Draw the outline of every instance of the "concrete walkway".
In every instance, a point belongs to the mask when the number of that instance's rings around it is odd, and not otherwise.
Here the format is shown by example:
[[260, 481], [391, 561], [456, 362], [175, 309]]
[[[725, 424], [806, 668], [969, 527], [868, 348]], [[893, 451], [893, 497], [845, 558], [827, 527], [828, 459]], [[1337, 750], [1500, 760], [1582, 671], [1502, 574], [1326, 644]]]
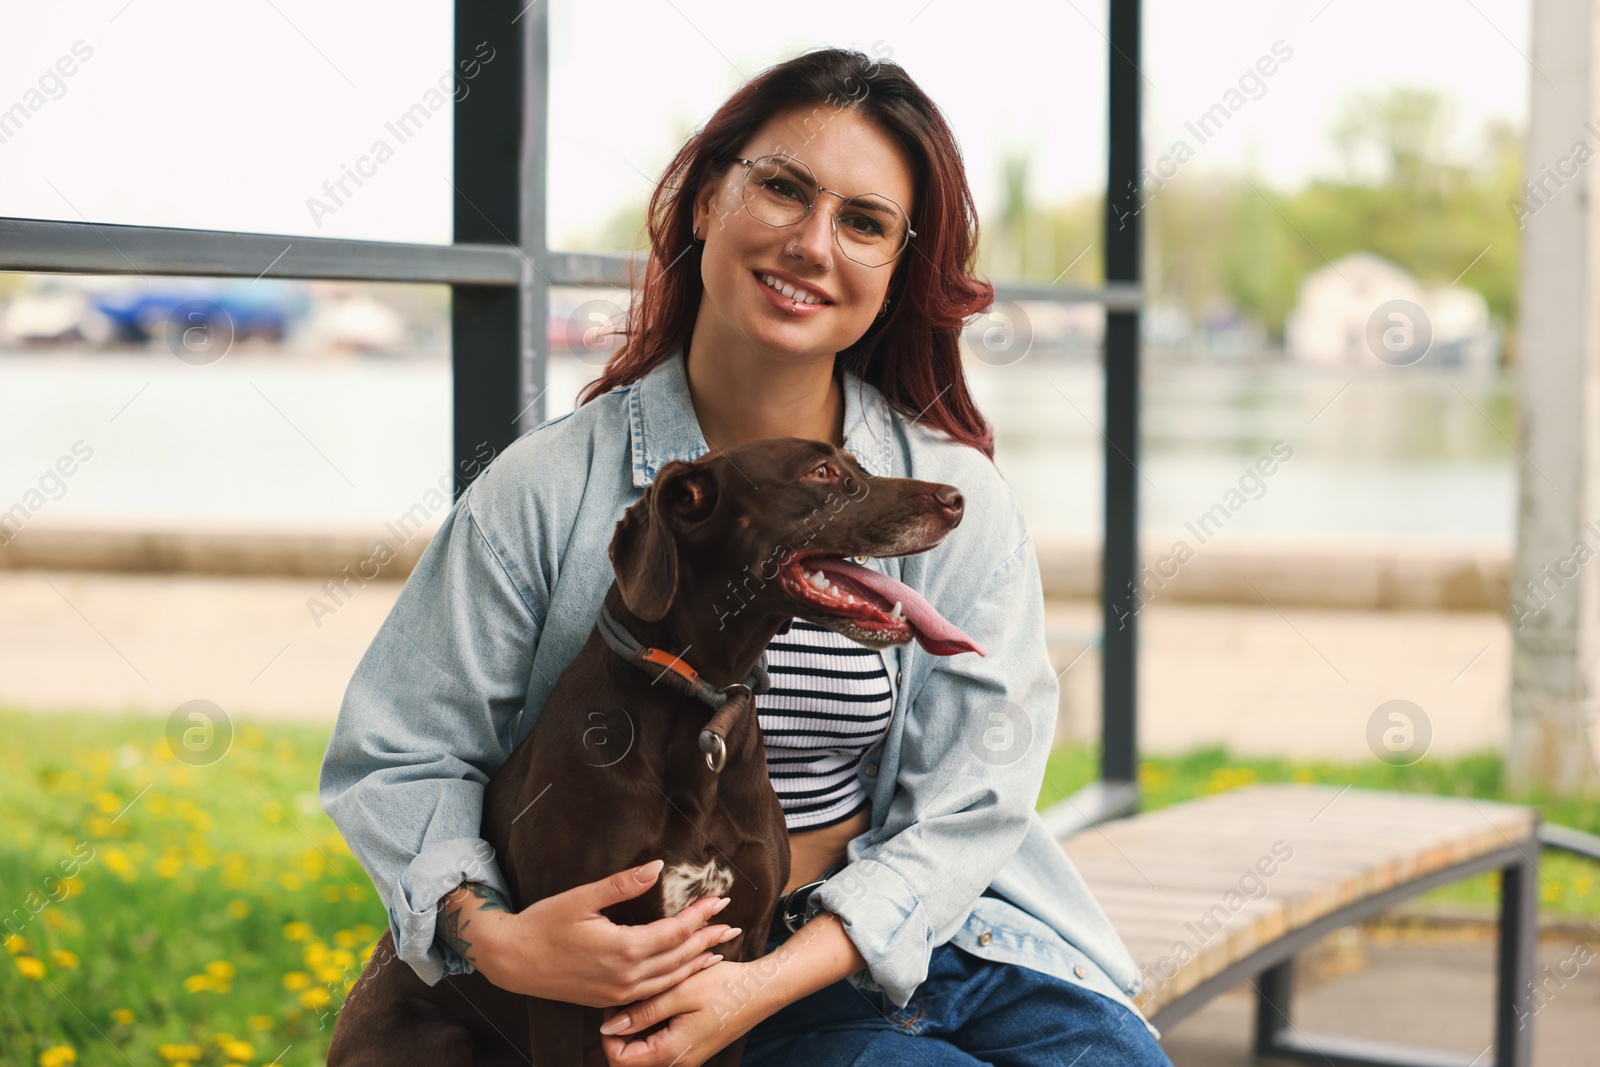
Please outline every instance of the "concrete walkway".
[[[1430, 720], [1433, 753], [1455, 753], [1502, 744], [1509, 673], [1509, 632], [1503, 619], [1494, 614], [1339, 611], [1155, 603], [1140, 612], [1142, 743], [1147, 752], [1177, 752], [1205, 744], [1224, 744], [1240, 752], [1347, 760], [1368, 757], [1367, 725], [1379, 705], [1396, 698], [1413, 701]], [[0, 570], [0, 703], [40, 711], [76, 709], [165, 715], [186, 700], [207, 698], [239, 718], [333, 721], [349, 678], [401, 589], [398, 582], [370, 581], [330, 615], [315, 619], [307, 603], [322, 592], [312, 579]], [[1056, 739], [1093, 739], [1099, 728], [1098, 608], [1088, 602], [1052, 602], [1048, 606], [1048, 636], [1063, 691]]]

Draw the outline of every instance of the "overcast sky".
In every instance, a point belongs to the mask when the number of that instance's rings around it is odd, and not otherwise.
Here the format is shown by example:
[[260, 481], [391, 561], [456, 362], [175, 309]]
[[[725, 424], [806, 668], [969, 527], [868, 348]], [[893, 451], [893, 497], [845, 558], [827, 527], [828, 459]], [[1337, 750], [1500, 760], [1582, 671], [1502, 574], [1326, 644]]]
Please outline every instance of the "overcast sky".
[[[0, 112], [20, 103], [30, 113], [19, 129], [0, 127], [0, 215], [448, 243], [451, 117], [447, 105], [403, 145], [384, 126], [427, 95], [474, 43], [453, 48], [450, 6], [437, 0], [392, 0], [381, 6], [344, 0], [85, 0], [53, 5], [0, 0]], [[764, 67], [820, 44], [856, 47], [902, 64], [946, 113], [958, 134], [981, 212], [998, 207], [1001, 158], [1024, 149], [1034, 156], [1031, 194], [1044, 202], [1099, 189], [1105, 180], [1105, 3], [913, 0], [760, 4], [705, 0], [560, 0], [552, 8], [550, 235], [554, 247], [570, 246], [630, 203], [639, 204], [670, 155], [737, 85]], [[1407, 85], [1438, 89], [1456, 101], [1459, 147], [1467, 152], [1483, 121], [1496, 115], [1526, 123], [1530, 0], [1146, 0], [1144, 59], [1148, 162], [1183, 138], [1197, 154], [1185, 169], [1245, 168], [1283, 187], [1337, 167], [1327, 133], [1341, 101], [1357, 90]], [[381, 138], [394, 150], [352, 199], [318, 219], [306, 203]], [[1185, 126], [1225, 96], [1277, 44], [1273, 75], [1250, 87], [1222, 131], [1202, 144]]]

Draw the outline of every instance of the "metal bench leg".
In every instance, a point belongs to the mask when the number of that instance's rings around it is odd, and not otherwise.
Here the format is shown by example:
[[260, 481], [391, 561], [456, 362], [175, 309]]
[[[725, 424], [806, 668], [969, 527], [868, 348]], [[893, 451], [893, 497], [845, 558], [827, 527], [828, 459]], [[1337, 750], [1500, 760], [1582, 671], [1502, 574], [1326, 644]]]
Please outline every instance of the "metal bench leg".
[[1496, 1067], [1531, 1067], [1532, 1012], [1531, 1005], [1537, 950], [1537, 911], [1539, 884], [1537, 846], [1528, 846], [1526, 851], [1519, 849], [1521, 859], [1502, 869], [1495, 1032]]
[[1254, 1055], [1259, 1058], [1283, 1055], [1290, 1043], [1286, 1040], [1291, 1025], [1290, 1021], [1293, 969], [1293, 957], [1258, 974], [1255, 983], [1257, 997], [1255, 1025]]
[[1469, 1060], [1464, 1056], [1370, 1040], [1301, 1032], [1291, 1022], [1293, 957], [1262, 971], [1255, 980], [1257, 999], [1253, 1053], [1258, 1058], [1288, 1060], [1327, 1067], [1531, 1067], [1532, 993], [1536, 966], [1538, 867], [1536, 846], [1528, 845], [1528, 851], [1518, 850], [1518, 859], [1502, 869], [1494, 1056]]

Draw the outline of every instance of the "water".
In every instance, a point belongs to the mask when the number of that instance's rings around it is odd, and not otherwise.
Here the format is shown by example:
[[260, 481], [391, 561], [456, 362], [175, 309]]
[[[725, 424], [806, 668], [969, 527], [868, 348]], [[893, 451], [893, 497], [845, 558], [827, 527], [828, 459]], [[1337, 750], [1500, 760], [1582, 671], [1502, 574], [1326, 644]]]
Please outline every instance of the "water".
[[[112, 354], [12, 353], [0, 356], [0, 510], [32, 500], [38, 521], [176, 524], [379, 526], [421, 503], [449, 472], [451, 443], [449, 367], [442, 359], [397, 361], [235, 352], [212, 366], [189, 366], [160, 351]], [[1513, 397], [1508, 376], [1452, 376], [1424, 366], [1343, 372], [1284, 366], [1155, 365], [1145, 368], [1140, 492], [1144, 526], [1150, 535], [1195, 538], [1187, 528], [1208, 511], [1232, 534], [1269, 539], [1405, 539], [1508, 544], [1514, 533], [1517, 463]], [[1097, 537], [1101, 520], [1101, 371], [1096, 363], [1025, 361], [1005, 368], [970, 362], [968, 375], [979, 404], [997, 427], [997, 465], [1016, 491], [1036, 537]], [[553, 359], [547, 414], [566, 412], [595, 369], [572, 358]], [[1270, 477], [1251, 472], [1277, 443], [1280, 456]], [[76, 442], [93, 455], [75, 466], [70, 459]], [[64, 456], [72, 475], [53, 473]]]

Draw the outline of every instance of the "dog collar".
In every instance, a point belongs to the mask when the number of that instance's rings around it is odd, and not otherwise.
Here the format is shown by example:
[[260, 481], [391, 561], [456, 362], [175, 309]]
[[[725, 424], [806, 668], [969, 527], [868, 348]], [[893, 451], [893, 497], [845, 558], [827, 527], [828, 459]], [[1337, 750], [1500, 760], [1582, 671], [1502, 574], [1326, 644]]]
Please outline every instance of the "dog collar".
[[764, 649], [747, 679], [724, 687], [713, 686], [679, 656], [641, 643], [607, 611], [603, 603], [599, 609], [596, 626], [601, 636], [614, 652], [637, 667], [676, 689], [701, 701], [717, 712], [700, 737], [700, 748], [706, 754], [708, 767], [719, 774], [726, 762], [726, 732], [732, 721], [755, 696], [771, 689]]

